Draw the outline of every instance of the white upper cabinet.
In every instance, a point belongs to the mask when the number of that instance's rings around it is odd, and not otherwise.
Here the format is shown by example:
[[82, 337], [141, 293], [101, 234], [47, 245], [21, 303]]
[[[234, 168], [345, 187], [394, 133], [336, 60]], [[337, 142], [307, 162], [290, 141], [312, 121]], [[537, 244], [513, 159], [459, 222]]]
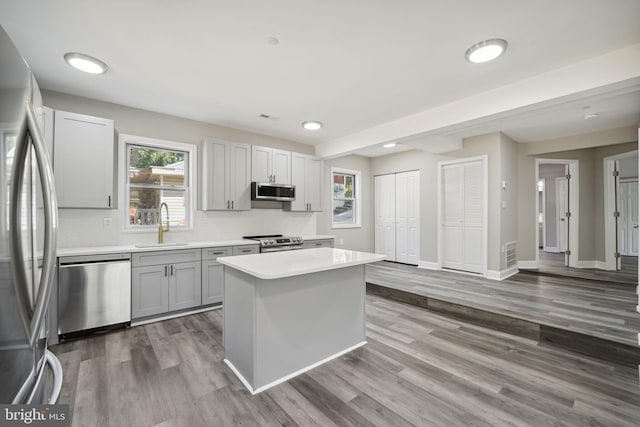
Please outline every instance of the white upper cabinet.
[[292, 153], [292, 162], [291, 173], [292, 179], [291, 183], [296, 186], [296, 200], [290, 203], [285, 209], [292, 211], [322, 211], [322, 206], [321, 202], [322, 198], [322, 178], [323, 160], [304, 154]]
[[245, 144], [214, 140], [205, 140], [203, 144], [202, 165], [202, 201], [201, 206], [203, 210], [250, 210], [251, 157], [251, 145]]
[[264, 183], [269, 182], [283, 184], [291, 184], [291, 152], [267, 147], [255, 146], [252, 146], [252, 167], [251, 180], [255, 182]]
[[115, 164], [115, 155], [114, 122], [112, 120], [61, 111], [54, 111], [54, 140], [53, 144], [54, 172], [59, 208], [95, 208], [112, 209], [116, 207], [114, 174]]

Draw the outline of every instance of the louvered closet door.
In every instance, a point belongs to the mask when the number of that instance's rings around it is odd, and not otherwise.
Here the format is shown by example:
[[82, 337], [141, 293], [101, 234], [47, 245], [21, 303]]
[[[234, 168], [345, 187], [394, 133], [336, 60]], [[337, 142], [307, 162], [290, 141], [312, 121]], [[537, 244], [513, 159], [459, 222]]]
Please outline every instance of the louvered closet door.
[[464, 197], [463, 204], [464, 208], [463, 221], [463, 269], [467, 271], [482, 273], [483, 269], [484, 250], [483, 245], [483, 231], [484, 221], [483, 214], [484, 210], [483, 201], [483, 168], [481, 162], [475, 162], [464, 165]]
[[442, 267], [463, 270], [463, 212], [464, 180], [464, 165], [455, 164], [453, 165], [446, 165], [442, 168], [443, 196], [442, 230], [443, 266]]
[[443, 200], [442, 225], [442, 231], [443, 267], [479, 273], [483, 272], [484, 251], [483, 244], [484, 211], [483, 200], [483, 166], [481, 160], [467, 163], [445, 165], [442, 169]]
[[419, 171], [410, 171], [396, 174], [396, 253], [397, 261], [410, 264], [418, 264], [420, 257], [419, 212], [420, 207], [419, 178]]
[[396, 237], [395, 214], [396, 199], [395, 192], [395, 174], [388, 175], [376, 176], [374, 184], [375, 190], [375, 252], [381, 254], [385, 254], [388, 260], [392, 261], [396, 260]]

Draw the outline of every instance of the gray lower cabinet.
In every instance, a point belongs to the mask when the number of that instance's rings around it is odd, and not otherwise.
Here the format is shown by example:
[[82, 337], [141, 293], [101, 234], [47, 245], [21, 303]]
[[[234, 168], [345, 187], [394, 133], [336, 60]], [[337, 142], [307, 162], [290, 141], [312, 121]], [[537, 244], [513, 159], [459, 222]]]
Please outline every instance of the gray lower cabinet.
[[333, 247], [333, 239], [325, 239], [323, 240], [317, 240], [305, 241], [303, 244], [303, 249], [306, 249], [322, 247]]
[[201, 305], [201, 263], [199, 262], [177, 263], [169, 266], [170, 273], [169, 280], [169, 311], [180, 310], [195, 307]]
[[202, 248], [202, 305], [221, 303], [223, 298], [224, 278], [224, 274], [223, 265], [217, 261], [217, 257], [230, 256], [233, 254], [233, 247], [216, 247], [214, 248]]
[[132, 254], [132, 318], [136, 319], [199, 306], [202, 304], [201, 293], [201, 249], [190, 249], [188, 250], [162, 251], [139, 253]]
[[139, 318], [167, 312], [169, 309], [169, 289], [168, 266], [164, 265], [157, 266], [137, 267], [132, 268], [132, 318]]

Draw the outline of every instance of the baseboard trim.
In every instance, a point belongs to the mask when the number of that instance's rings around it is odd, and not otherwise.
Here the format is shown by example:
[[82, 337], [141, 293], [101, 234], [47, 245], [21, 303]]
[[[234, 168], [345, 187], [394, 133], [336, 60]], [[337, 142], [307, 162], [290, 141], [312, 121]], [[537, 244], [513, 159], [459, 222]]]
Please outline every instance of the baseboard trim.
[[584, 261], [577, 261], [575, 268], [587, 268], [596, 269], [607, 270], [607, 267], [606, 262], [597, 260], [588, 260]]
[[533, 260], [526, 260], [522, 261], [518, 261], [518, 268], [521, 269], [538, 269], [539, 265], [537, 261]]
[[139, 320], [131, 320], [131, 327], [139, 326], [166, 320], [172, 319], [189, 315], [201, 313], [218, 309], [223, 308], [222, 304], [213, 306], [209, 306], [199, 309], [182, 311], [162, 316], [143, 318]]
[[489, 279], [501, 281], [518, 273], [519, 271], [518, 266], [514, 266], [508, 269], [499, 271], [495, 270], [488, 270], [486, 276]]
[[438, 270], [438, 264], [437, 262], [433, 262], [425, 261], [420, 260], [418, 263], [418, 268], [421, 268], [433, 270]]

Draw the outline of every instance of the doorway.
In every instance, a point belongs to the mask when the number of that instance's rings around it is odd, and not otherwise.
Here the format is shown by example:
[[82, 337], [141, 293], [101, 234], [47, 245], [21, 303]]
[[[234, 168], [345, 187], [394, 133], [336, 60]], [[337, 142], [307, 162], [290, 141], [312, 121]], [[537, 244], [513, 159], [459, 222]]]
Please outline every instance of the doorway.
[[486, 275], [487, 270], [488, 212], [487, 156], [470, 158], [438, 163], [438, 212], [439, 220], [438, 239], [439, 243], [438, 258], [438, 268], [442, 268]]
[[536, 159], [536, 179], [537, 187], [536, 208], [537, 213], [535, 226], [536, 234], [536, 265], [539, 270], [572, 267], [576, 267], [578, 256], [578, 177], [578, 160], [550, 159]]
[[634, 275], [638, 268], [638, 223], [638, 151], [634, 150], [629, 152], [605, 158], [604, 163], [605, 218], [605, 269], [614, 272], [618, 272], [622, 277], [626, 274]]
[[420, 259], [420, 171], [410, 171], [376, 176], [374, 178], [375, 204], [374, 208], [375, 222], [375, 252], [385, 254], [388, 261], [394, 261], [418, 266]]

